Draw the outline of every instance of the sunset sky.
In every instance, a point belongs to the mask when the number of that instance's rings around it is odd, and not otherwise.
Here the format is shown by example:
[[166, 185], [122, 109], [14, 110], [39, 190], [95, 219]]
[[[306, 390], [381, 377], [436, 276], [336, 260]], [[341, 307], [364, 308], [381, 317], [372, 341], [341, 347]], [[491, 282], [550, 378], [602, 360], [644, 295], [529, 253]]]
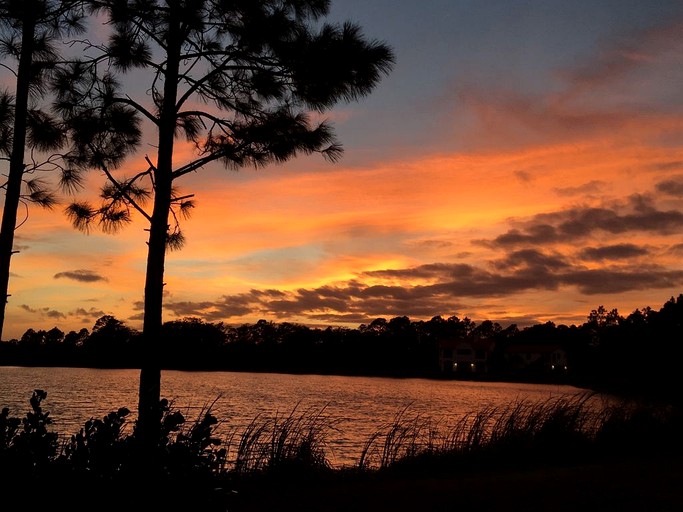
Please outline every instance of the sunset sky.
[[[330, 164], [317, 155], [258, 170], [226, 171], [218, 163], [178, 182], [184, 192], [195, 194], [197, 206], [184, 226], [186, 248], [167, 257], [164, 320], [192, 317], [235, 325], [265, 320], [355, 327], [379, 317], [407, 316], [413, 320], [455, 316], [522, 326], [549, 321], [559, 324], [581, 324], [599, 304], [625, 315], [648, 305], [658, 310], [669, 298], [683, 292], [683, 3], [679, 0], [453, 0], [335, 0], [330, 20], [358, 22], [367, 37], [387, 42], [395, 51], [396, 65], [370, 96], [354, 104], [341, 104], [328, 114], [346, 151], [340, 162]], [[133, 328], [141, 328], [147, 232], [141, 218], [116, 235], [78, 232], [71, 227], [59, 206], [51, 212], [30, 207], [28, 219], [16, 232], [4, 339], [19, 337], [28, 329], [90, 330], [98, 317], [109, 313]], [[92, 187], [101, 183], [97, 173], [92, 173]]]

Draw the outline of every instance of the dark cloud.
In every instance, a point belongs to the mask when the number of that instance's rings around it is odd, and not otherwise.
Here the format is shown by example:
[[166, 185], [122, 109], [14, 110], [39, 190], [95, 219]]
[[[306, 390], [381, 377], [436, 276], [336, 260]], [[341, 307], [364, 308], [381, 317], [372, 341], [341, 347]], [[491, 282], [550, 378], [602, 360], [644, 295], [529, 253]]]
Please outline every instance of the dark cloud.
[[532, 268], [536, 270], [556, 270], [569, 267], [565, 257], [557, 253], [547, 254], [535, 249], [515, 250], [503, 259], [492, 262], [493, 266], [498, 269], [511, 269], [523, 267]]
[[555, 243], [561, 241], [561, 237], [558, 228], [550, 224], [540, 224], [533, 225], [529, 223], [524, 229], [513, 228], [491, 240], [476, 240], [472, 243], [493, 247], [513, 247], [523, 245], [538, 245]]
[[580, 196], [584, 197], [601, 192], [605, 187], [607, 183], [597, 180], [593, 180], [577, 187], [558, 187], [553, 190], [560, 196]]
[[[165, 306], [179, 317], [188, 316], [198, 317], [208, 321], [230, 321], [246, 316], [280, 319], [302, 318], [312, 322], [354, 322], [363, 323], [378, 317], [408, 316], [412, 318], [428, 318], [461, 308], [464, 298], [503, 297], [525, 292], [574, 288], [587, 295], [611, 294], [650, 289], [671, 289], [683, 285], [683, 271], [674, 271], [656, 266], [623, 265], [594, 269], [575, 264], [561, 255], [533, 250], [521, 250], [488, 264], [488, 269], [471, 265], [441, 263], [402, 269], [389, 269], [363, 273], [358, 278], [343, 283], [293, 291], [266, 290], [221, 297], [216, 301], [170, 303]], [[620, 254], [639, 248], [626, 245], [607, 247], [605, 251]], [[390, 284], [399, 279], [407, 283], [423, 281], [429, 283], [420, 285], [376, 284], [382, 278], [387, 278]], [[519, 317], [515, 324], [530, 320]]]
[[646, 255], [650, 253], [646, 248], [640, 247], [633, 244], [616, 244], [599, 247], [588, 247], [583, 249], [578, 253], [579, 257], [585, 260], [596, 261], [610, 260], [627, 259]]
[[442, 240], [423, 240], [421, 241], [415, 242], [412, 244], [420, 247], [440, 249], [448, 248], [452, 246], [454, 242]]
[[[203, 301], [199, 302], [183, 301], [177, 302], [169, 301], [165, 303], [164, 307], [178, 317], [196, 317], [203, 318], [210, 321], [220, 321], [226, 318], [238, 317], [251, 314], [258, 310], [258, 304], [267, 303], [286, 297], [286, 293], [278, 290], [252, 290], [246, 293], [228, 296], [224, 296], [217, 301]], [[142, 308], [142, 302], [137, 307]]]
[[107, 278], [93, 271], [89, 270], [81, 269], [77, 269], [79, 270], [68, 271], [56, 273], [53, 277], [56, 279], [64, 278], [73, 280], [81, 282], [87, 282], [108, 281]]
[[[177, 302], [169, 301], [164, 304], [164, 307], [173, 313], [177, 316], [186, 316], [190, 317], [205, 314], [209, 311], [217, 308], [219, 303], [210, 302], [206, 301], [200, 302], [183, 301]], [[238, 316], [245, 313], [240, 313], [236, 309], [234, 314]]]
[[559, 277], [546, 269], [534, 269], [525, 267], [511, 272], [489, 272], [480, 269], [465, 278], [456, 280], [446, 281], [426, 287], [425, 293], [427, 297], [435, 294], [454, 297], [473, 297], [477, 298], [494, 297], [499, 297], [531, 290], [557, 290], [561, 282]]
[[84, 325], [93, 325], [94, 321], [107, 314], [106, 312], [100, 309], [92, 308], [87, 309], [83, 308], [77, 308], [66, 313], [47, 307], [33, 308], [25, 304], [18, 306], [23, 310], [27, 312], [44, 318], [60, 320], [65, 320], [70, 317], [75, 317]]
[[531, 173], [529, 171], [523, 170], [518, 170], [513, 173], [516, 178], [523, 182], [528, 182], [532, 181], [533, 177]]
[[38, 308], [32, 308], [25, 304], [18, 306], [25, 311], [29, 313], [38, 315], [43, 316], [49, 318], [62, 319], [66, 319], [66, 315], [59, 311], [52, 309], [48, 307]]
[[526, 221], [515, 222], [520, 227], [515, 227], [491, 240], [480, 240], [473, 242], [485, 246], [502, 248], [529, 245], [535, 246], [580, 240], [593, 234], [601, 232], [616, 235], [632, 232], [641, 232], [665, 235], [679, 233], [683, 228], [683, 212], [676, 210], [658, 210], [648, 196], [634, 195], [625, 203], [607, 207], [577, 207], [556, 212], [539, 214]]
[[446, 275], [457, 275], [469, 273], [473, 271], [473, 267], [466, 264], [455, 264], [436, 263], [432, 264], [427, 264], [412, 268], [404, 269], [392, 269], [372, 271], [361, 274], [362, 277], [381, 277], [405, 279], [429, 279]]
[[70, 315], [83, 317], [84, 320], [98, 319], [107, 314], [104, 311], [99, 309], [91, 308], [87, 310], [83, 308], [78, 308], [69, 313]]
[[647, 167], [650, 169], [660, 171], [666, 171], [683, 168], [683, 161], [671, 161], [669, 162], [664, 162], [652, 164]]
[[683, 197], [683, 176], [677, 176], [667, 180], [663, 181], [656, 184], [656, 189], [660, 192], [674, 196]]
[[590, 295], [599, 294], [613, 294], [636, 290], [673, 288], [680, 287], [683, 282], [683, 271], [673, 270], [668, 270], [658, 267], [645, 268], [637, 267], [624, 269], [593, 269], [574, 272], [560, 277], [562, 281], [568, 285], [576, 286], [582, 293]]

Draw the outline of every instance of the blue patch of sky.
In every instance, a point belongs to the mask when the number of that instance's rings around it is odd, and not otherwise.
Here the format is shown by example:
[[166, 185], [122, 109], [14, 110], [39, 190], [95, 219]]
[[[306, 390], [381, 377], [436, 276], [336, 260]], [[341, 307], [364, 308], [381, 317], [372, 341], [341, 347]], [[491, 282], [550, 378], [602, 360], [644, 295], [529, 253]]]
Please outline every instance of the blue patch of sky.
[[432, 138], [441, 128], [441, 113], [458, 105], [458, 88], [469, 87], [484, 91], [491, 89], [537, 94], [565, 87], [555, 74], [561, 70], [571, 69], [594, 57], [600, 46], [617, 37], [625, 37], [637, 30], [651, 27], [683, 14], [683, 1], [644, 2], [636, 0], [590, 0], [569, 2], [562, 0], [528, 0], [512, 2], [508, 0], [427, 0], [420, 2], [396, 2], [392, 0], [345, 0], [332, 3], [331, 20], [350, 20], [359, 23], [368, 37], [384, 40], [394, 49], [397, 59], [396, 66], [371, 95], [351, 108], [359, 113], [339, 125], [338, 132], [346, 147], [383, 147], [412, 146], [416, 148], [430, 144]]

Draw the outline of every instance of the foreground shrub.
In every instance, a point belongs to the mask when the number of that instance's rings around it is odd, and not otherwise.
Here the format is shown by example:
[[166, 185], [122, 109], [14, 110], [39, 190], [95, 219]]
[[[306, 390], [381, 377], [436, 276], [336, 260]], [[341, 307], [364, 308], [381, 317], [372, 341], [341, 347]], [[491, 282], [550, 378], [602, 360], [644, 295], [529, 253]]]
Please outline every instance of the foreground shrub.
[[37, 476], [44, 472], [55, 458], [58, 451], [58, 433], [49, 431], [48, 426], [52, 423], [48, 413], [42, 410], [41, 404], [48, 394], [42, 390], [35, 390], [30, 399], [31, 409], [22, 420], [9, 416], [9, 408], [3, 408], [0, 414], [0, 476], [4, 477], [16, 473]]
[[164, 472], [176, 478], [186, 478], [192, 476], [208, 476], [222, 473], [225, 468], [227, 449], [222, 447], [222, 440], [214, 436], [215, 428], [219, 421], [211, 412], [212, 404], [203, 407], [194, 422], [188, 424], [183, 414], [179, 411], [173, 409], [172, 404], [162, 398], [162, 412], [160, 445]]
[[76, 472], [90, 472], [106, 478], [111, 478], [121, 472], [125, 467], [131, 463], [132, 439], [123, 437], [122, 434], [126, 419], [130, 412], [127, 408], [120, 408], [115, 412], [111, 412], [101, 419], [89, 419], [78, 433], [71, 436], [70, 440], [64, 447], [61, 462]]
[[[42, 410], [41, 403], [48, 396], [45, 391], [35, 390], [30, 400], [31, 410], [21, 419], [11, 416], [8, 408], [4, 408], [0, 414], [0, 475], [13, 481], [41, 477], [59, 478], [63, 479], [71, 477], [110, 480], [126, 478], [136, 475], [139, 468], [135, 432], [135, 428], [130, 434], [126, 428], [130, 411], [126, 408], [121, 408], [98, 419], [90, 418], [79, 431], [60, 443], [60, 435], [48, 429], [51, 419], [48, 412]], [[221, 441], [212, 435], [217, 419], [211, 414], [210, 407], [204, 408], [194, 422], [188, 423], [183, 415], [164, 399], [161, 403], [161, 434], [157, 448], [157, 472], [154, 477], [184, 478], [196, 474], [206, 476], [220, 471], [223, 467], [226, 450], [219, 447]]]

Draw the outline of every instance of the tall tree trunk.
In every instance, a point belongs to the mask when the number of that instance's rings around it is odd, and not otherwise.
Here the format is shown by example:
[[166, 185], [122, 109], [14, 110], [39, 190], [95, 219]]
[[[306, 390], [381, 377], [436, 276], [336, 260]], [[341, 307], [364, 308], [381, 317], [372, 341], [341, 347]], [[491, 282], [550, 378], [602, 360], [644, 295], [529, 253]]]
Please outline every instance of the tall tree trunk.
[[174, 139], [175, 135], [177, 83], [179, 70], [180, 41], [179, 30], [180, 20], [174, 14], [176, 9], [172, 9], [167, 45], [167, 67], [164, 74], [164, 97], [159, 119], [159, 142], [155, 178], [154, 207], [150, 225], [144, 301], [144, 317], [142, 337], [142, 361], [140, 377], [137, 435], [143, 452], [153, 458], [159, 440], [161, 415], [160, 404], [161, 367], [159, 362], [163, 344], [161, 339], [165, 258], [168, 232], [168, 221], [171, 203]]
[[9, 174], [5, 194], [5, 201], [0, 232], [0, 340], [2, 340], [8, 294], [10, 267], [13, 250], [14, 234], [25, 166], [24, 160], [29, 92], [34, 43], [35, 24], [29, 13], [22, 22], [22, 42], [16, 84], [15, 105], [12, 152], [10, 157]]

